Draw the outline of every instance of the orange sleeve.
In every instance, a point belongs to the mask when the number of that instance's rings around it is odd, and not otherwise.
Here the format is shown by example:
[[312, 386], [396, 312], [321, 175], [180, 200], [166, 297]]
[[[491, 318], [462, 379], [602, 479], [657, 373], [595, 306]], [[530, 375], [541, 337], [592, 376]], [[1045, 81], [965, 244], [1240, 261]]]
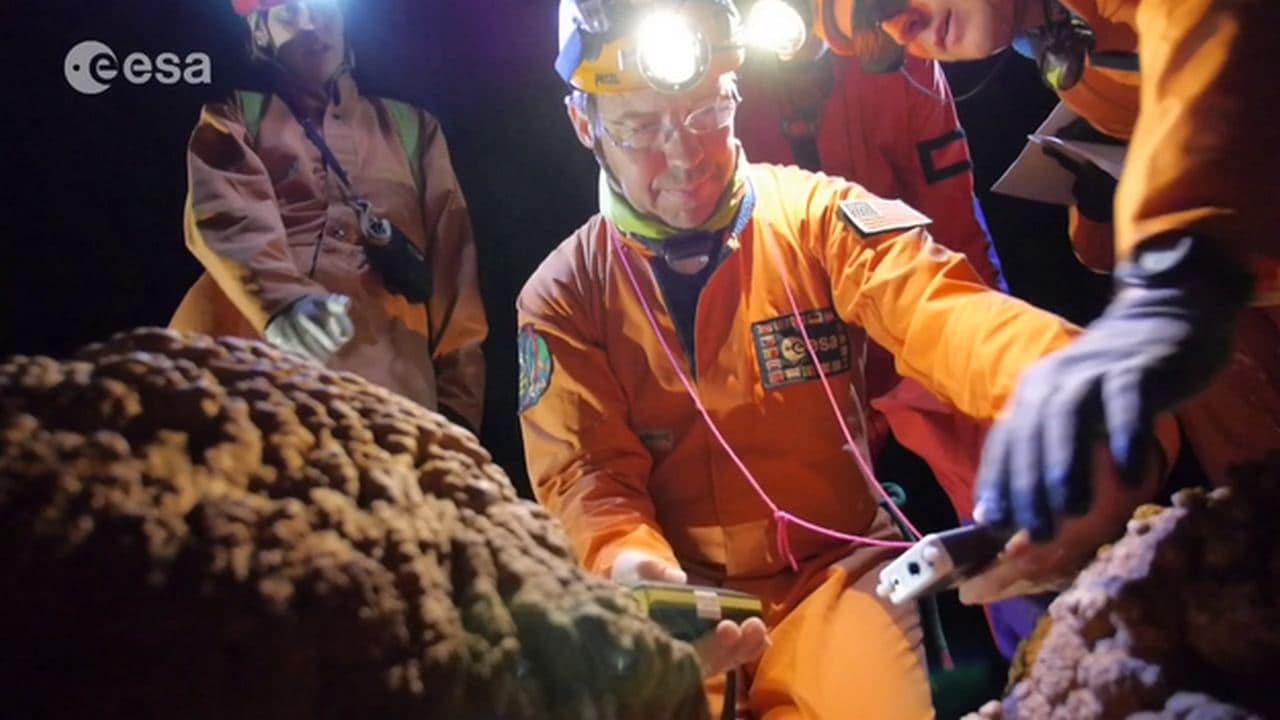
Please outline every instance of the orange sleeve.
[[1280, 86], [1272, 75], [1280, 64], [1280, 44], [1275, 37], [1280, 24], [1280, 4], [1272, 0], [1142, 0], [1136, 18], [1140, 64], [1140, 109], [1116, 201], [1117, 258], [1125, 258], [1142, 242], [1170, 232], [1193, 233], [1214, 239], [1243, 259], [1254, 254], [1280, 257], [1280, 178], [1275, 159], [1280, 148], [1280, 125], [1273, 115], [1280, 106]]
[[[991, 240], [980, 218], [980, 208], [974, 195], [973, 166], [965, 134], [960, 126], [949, 86], [938, 62], [909, 58], [904, 68], [918, 84], [929, 90], [932, 96], [913, 87], [905, 87], [906, 117], [910, 131], [899, 134], [903, 140], [912, 144], [908, 166], [897, 170], [903, 199], [933, 219], [932, 232], [939, 243], [964, 255], [988, 286], [1003, 288], [1003, 282], [993, 261]], [[906, 78], [899, 75], [899, 81], [906, 82]]]
[[[837, 308], [842, 317], [864, 327], [871, 338], [893, 353], [899, 374], [916, 380], [972, 417], [990, 421], [1000, 415], [1025, 369], [1069, 344], [1082, 332], [1077, 326], [1053, 314], [983, 285], [971, 266], [961, 256], [937, 244], [921, 229], [863, 237], [839, 216], [838, 201], [869, 195], [860, 188], [829, 183], [827, 198], [821, 191], [813, 196], [820, 204], [811, 206], [828, 238], [822, 255], [830, 273]], [[1169, 473], [1180, 449], [1179, 431], [1171, 414], [1158, 417], [1153, 430], [1165, 457], [1164, 473]]]
[[857, 186], [829, 180], [809, 197], [809, 223], [822, 229], [824, 243], [817, 251], [830, 276], [836, 308], [846, 321], [863, 326], [870, 337], [893, 354], [899, 374], [916, 380], [969, 416], [985, 420], [994, 418], [1011, 395], [1022, 372], [1033, 363], [1070, 342], [1080, 330], [1062, 318], [987, 287], [964, 257], [939, 245], [922, 229], [863, 236], [842, 217], [837, 204], [844, 200], [871, 196]]
[[519, 344], [521, 368], [521, 428], [527, 467], [535, 497], [563, 526], [585, 569], [607, 577], [618, 554], [624, 550], [640, 550], [679, 566], [672, 549], [662, 535], [648, 491], [652, 460], [648, 451], [627, 424], [627, 401], [606, 355], [599, 329], [603, 308], [600, 298], [590, 296], [591, 281], [576, 258], [572, 240], [554, 253], [527, 284], [517, 302], [521, 338]]
[[187, 157], [188, 192], [184, 210], [184, 231], [186, 244], [220, 288], [259, 333], [270, 318], [304, 295], [324, 293], [324, 288], [301, 273], [292, 259], [272, 182], [262, 161], [251, 147], [240, 111], [233, 103], [206, 104], [189, 142]]
[[424, 193], [422, 203], [426, 232], [431, 244], [432, 294], [427, 312], [431, 322], [431, 353], [436, 372], [438, 401], [442, 410], [463, 420], [475, 432], [479, 431], [483, 410], [485, 366], [481, 345], [487, 335], [488, 327], [478, 281], [476, 245], [466, 203], [452, 166], [445, 138], [435, 118], [423, 112], [423, 151], [421, 159]]

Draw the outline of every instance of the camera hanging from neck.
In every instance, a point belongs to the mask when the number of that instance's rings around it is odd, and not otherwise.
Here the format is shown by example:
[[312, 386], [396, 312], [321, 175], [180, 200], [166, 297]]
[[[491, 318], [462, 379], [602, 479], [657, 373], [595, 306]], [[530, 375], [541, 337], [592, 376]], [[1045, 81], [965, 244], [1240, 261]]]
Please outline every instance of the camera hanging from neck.
[[[432, 294], [431, 269], [424, 255], [400, 229], [374, 211], [373, 204], [356, 192], [346, 171], [332, 151], [312, 119], [292, 105], [291, 101], [281, 96], [308, 138], [320, 153], [324, 165], [338, 177], [346, 202], [356, 211], [367, 259], [391, 293], [400, 295], [413, 304], [425, 304]], [[325, 236], [323, 233], [317, 243], [309, 275], [313, 275]]]

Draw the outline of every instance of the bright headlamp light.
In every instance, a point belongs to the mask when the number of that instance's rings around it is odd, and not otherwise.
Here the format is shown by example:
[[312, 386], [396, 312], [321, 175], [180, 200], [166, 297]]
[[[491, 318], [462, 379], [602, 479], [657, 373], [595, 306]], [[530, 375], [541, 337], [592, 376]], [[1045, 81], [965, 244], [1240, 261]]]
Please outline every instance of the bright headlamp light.
[[635, 61], [639, 72], [651, 86], [663, 92], [680, 92], [695, 86], [703, 78], [710, 64], [711, 49], [704, 35], [697, 30], [686, 16], [676, 10], [664, 7], [651, 10], [640, 17], [635, 27]]
[[735, 71], [742, 63], [744, 46], [739, 15], [732, 0], [560, 0], [560, 51], [556, 60], [556, 72], [573, 88], [592, 94], [624, 93], [649, 88], [669, 93], [684, 92], [698, 85], [709, 74]]
[[765, 50], [775, 54], [782, 60], [788, 60], [795, 56], [805, 44], [808, 35], [807, 24], [804, 18], [794, 5], [784, 0], [758, 0], [748, 12], [744, 32], [746, 43], [750, 47]]

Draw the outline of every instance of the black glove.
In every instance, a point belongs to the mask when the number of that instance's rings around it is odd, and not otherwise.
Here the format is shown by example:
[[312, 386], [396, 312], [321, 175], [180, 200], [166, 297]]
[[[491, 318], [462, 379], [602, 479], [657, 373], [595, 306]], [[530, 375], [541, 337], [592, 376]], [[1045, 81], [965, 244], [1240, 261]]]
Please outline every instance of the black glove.
[[[1094, 164], [1073, 159], [1052, 147], [1044, 146], [1043, 152], [1076, 177], [1071, 190], [1079, 213], [1088, 219], [1100, 223], [1112, 223], [1114, 198], [1118, 180]], [[1121, 141], [1097, 130], [1082, 118], [1077, 118], [1055, 131], [1054, 136], [1066, 141], [1077, 141], [1108, 145], [1123, 145]]]
[[1118, 184], [1117, 180], [1093, 163], [1074, 160], [1054, 148], [1045, 146], [1043, 152], [1075, 176], [1071, 190], [1078, 212], [1087, 219], [1100, 223], [1112, 223], [1114, 196]]
[[1011, 412], [992, 427], [984, 448], [978, 481], [976, 514], [983, 522], [1004, 529], [1027, 529], [1034, 540], [1045, 542], [1054, 536], [1056, 516], [1084, 514], [1091, 502], [1090, 450], [1105, 437], [1123, 480], [1132, 485], [1140, 482], [1150, 447], [1154, 417], [1200, 391], [1229, 358], [1235, 318], [1251, 297], [1252, 275], [1208, 240], [1185, 237], [1148, 242], [1131, 261], [1120, 264], [1116, 273], [1117, 294], [1105, 312], [1074, 343], [1037, 363], [1022, 376], [1010, 406]]

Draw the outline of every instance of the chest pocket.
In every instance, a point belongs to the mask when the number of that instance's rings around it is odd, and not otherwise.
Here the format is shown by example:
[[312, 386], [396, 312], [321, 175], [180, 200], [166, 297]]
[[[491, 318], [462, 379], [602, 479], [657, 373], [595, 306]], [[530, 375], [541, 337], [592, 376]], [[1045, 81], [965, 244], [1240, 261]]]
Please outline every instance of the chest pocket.
[[[818, 369], [806, 347], [804, 337], [797, 326], [793, 314], [788, 314], [752, 324], [751, 331], [754, 351], [762, 383], [766, 390], [775, 390], [794, 384], [818, 379]], [[852, 351], [848, 329], [830, 307], [801, 313], [805, 331], [812, 343], [823, 373], [830, 376], [849, 371], [852, 366]]]

